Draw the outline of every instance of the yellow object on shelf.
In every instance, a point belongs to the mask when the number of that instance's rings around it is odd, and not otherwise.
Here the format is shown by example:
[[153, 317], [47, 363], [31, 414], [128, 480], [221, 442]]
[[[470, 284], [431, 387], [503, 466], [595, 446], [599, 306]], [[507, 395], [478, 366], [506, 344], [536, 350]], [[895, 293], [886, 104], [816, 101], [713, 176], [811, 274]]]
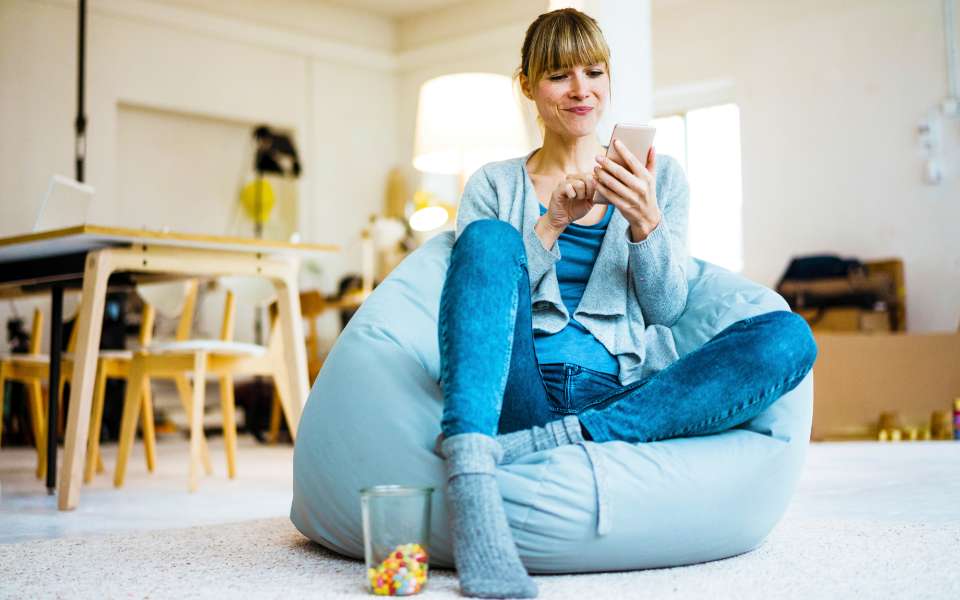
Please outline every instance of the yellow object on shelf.
[[240, 198], [241, 204], [247, 216], [256, 223], [262, 224], [267, 222], [275, 204], [276, 198], [272, 185], [264, 177], [253, 181], [244, 186], [240, 194]]
[[943, 410], [932, 411], [930, 427], [932, 439], [937, 440], [948, 440], [953, 439], [953, 429], [951, 421], [951, 411]]

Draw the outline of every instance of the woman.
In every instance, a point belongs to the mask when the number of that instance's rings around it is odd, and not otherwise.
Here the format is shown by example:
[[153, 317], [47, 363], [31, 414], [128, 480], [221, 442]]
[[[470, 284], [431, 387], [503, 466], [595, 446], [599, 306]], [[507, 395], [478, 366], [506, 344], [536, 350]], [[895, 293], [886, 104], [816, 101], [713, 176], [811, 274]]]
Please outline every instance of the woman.
[[[456, 563], [464, 595], [484, 597], [535, 597], [538, 590], [521, 563], [508, 526], [494, 475], [497, 464], [510, 462], [527, 453], [586, 440], [639, 442], [716, 433], [746, 423], [799, 383], [813, 366], [818, 351], [806, 321], [790, 311], [777, 311], [739, 321], [680, 359], [670, 330], [687, 304], [686, 239], [688, 193], [684, 174], [674, 159], [656, 156], [654, 149], [642, 160], [614, 141], [627, 167], [608, 162], [594, 131], [610, 97], [609, 50], [595, 20], [573, 8], [542, 14], [527, 30], [517, 76], [524, 95], [535, 103], [544, 132], [543, 146], [524, 157], [484, 165], [466, 183], [459, 210], [456, 241], [441, 298], [439, 332], [444, 410], [437, 452], [446, 459], [448, 508]], [[597, 189], [611, 204], [592, 204]]]

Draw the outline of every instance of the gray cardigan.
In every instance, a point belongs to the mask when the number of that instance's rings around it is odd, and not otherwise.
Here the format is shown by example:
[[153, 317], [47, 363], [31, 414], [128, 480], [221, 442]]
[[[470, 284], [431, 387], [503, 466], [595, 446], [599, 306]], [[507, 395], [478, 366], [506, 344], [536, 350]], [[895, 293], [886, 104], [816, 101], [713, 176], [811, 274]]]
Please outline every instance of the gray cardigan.
[[[680, 165], [670, 156], [658, 154], [656, 170], [657, 199], [663, 219], [645, 240], [635, 244], [629, 240], [629, 224], [619, 211], [614, 211], [582, 299], [574, 314], [579, 322], [617, 359], [620, 369], [619, 377], [622, 385], [645, 379], [675, 361], [678, 355], [670, 326], [676, 322], [685, 308], [687, 297], [687, 234], [689, 197], [687, 181]], [[534, 331], [556, 333], [566, 327], [570, 317], [562, 301], [555, 265], [561, 256], [558, 243], [550, 251], [544, 248], [533, 227], [540, 216], [540, 203], [526, 168], [526, 162], [532, 152], [525, 156], [486, 164], [474, 173], [467, 182], [460, 202], [456, 226], [457, 237], [469, 223], [478, 219], [497, 219], [508, 222], [521, 232], [528, 260]]]

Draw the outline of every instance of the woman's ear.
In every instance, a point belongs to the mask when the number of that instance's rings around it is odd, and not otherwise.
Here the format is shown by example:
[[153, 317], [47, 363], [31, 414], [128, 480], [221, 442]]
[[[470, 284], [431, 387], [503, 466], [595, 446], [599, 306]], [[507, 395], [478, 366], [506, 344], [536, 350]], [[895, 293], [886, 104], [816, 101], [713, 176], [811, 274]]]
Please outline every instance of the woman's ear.
[[533, 100], [531, 92], [529, 88], [529, 82], [526, 76], [522, 72], [519, 76], [519, 80], [521, 91], [526, 98]]

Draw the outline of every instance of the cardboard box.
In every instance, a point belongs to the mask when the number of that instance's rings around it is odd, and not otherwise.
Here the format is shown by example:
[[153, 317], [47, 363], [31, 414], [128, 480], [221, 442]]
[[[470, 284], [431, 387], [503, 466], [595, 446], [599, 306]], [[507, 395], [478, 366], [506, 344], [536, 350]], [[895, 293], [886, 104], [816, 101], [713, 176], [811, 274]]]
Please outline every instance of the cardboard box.
[[951, 410], [955, 398], [960, 398], [960, 333], [909, 334], [905, 333], [831, 333], [815, 332], [819, 353], [814, 367], [814, 413], [812, 439], [817, 440], [875, 436], [879, 416], [882, 411], [898, 411], [907, 427], [928, 425], [933, 410]]

